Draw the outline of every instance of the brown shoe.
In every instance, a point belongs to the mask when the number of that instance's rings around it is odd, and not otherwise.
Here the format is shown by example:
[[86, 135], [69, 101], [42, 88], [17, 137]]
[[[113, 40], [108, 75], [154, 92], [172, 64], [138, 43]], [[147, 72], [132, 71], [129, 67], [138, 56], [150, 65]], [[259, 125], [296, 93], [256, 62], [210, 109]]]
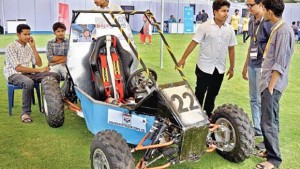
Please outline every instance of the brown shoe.
[[25, 123], [29, 123], [28, 124], [33, 122], [33, 121], [30, 116], [29, 114], [25, 113], [21, 116], [21, 122]]

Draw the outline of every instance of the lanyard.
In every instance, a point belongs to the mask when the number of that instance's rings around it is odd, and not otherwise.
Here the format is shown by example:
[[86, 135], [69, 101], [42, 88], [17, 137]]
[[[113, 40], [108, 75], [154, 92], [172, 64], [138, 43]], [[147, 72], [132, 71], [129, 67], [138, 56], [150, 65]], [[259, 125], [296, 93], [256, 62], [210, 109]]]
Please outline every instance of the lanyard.
[[[257, 28], [255, 33], [254, 34], [254, 39], [253, 39], [256, 44], [257, 38], [258, 31], [262, 22], [264, 18], [262, 16], [259, 24]], [[254, 25], [255, 21], [254, 19], [253, 26], [253, 31], [254, 33], [254, 29], [255, 23]]]
[[266, 47], [264, 51], [263, 57], [265, 58], [266, 55], [268, 50], [269, 50], [270, 45], [273, 34], [276, 30], [280, 28], [280, 27], [284, 22], [282, 19], [277, 26], [273, 29], [268, 40]]

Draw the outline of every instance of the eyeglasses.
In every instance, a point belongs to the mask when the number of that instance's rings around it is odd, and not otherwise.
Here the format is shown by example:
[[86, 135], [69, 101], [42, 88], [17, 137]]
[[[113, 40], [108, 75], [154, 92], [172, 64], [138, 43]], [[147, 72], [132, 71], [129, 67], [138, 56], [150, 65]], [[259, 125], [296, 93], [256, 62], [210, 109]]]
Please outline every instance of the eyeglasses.
[[244, 4], [248, 7], [251, 8], [255, 5], [257, 4], [255, 3], [253, 4]]

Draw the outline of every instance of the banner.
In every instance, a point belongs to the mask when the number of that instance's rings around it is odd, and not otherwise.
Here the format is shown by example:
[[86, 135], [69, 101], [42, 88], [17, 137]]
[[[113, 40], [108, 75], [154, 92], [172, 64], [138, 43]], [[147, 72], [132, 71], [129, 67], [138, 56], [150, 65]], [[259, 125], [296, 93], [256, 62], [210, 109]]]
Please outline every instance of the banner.
[[185, 6], [184, 9], [184, 33], [193, 33], [194, 31], [194, 21], [193, 17], [194, 15], [194, 11], [193, 7], [189, 6]]
[[69, 33], [70, 31], [70, 27], [69, 12], [69, 5], [64, 3], [59, 3], [59, 8], [58, 21], [64, 23], [66, 27], [67, 28], [66, 33]]

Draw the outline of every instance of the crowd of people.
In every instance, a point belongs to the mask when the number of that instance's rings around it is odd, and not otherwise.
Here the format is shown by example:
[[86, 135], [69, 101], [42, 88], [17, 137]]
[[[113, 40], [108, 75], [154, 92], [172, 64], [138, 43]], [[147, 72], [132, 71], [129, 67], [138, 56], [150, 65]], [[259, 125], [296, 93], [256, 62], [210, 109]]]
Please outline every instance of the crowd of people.
[[[249, 90], [250, 104], [254, 127], [255, 136], [259, 137], [263, 137], [263, 142], [257, 145], [258, 149], [264, 150], [259, 152], [259, 156], [266, 158], [266, 162], [258, 163], [254, 169], [259, 169], [263, 168], [268, 169], [279, 167], [282, 162], [282, 159], [279, 147], [279, 102], [283, 92], [287, 86], [291, 58], [294, 48], [294, 35], [298, 34], [299, 22], [293, 22], [291, 26], [281, 18], [284, 10], [284, 4], [283, 0], [246, 0], [246, 5], [249, 11], [246, 17], [243, 21], [244, 43], [249, 35], [250, 41], [242, 72], [242, 77], [249, 82]], [[195, 94], [199, 102], [210, 118], [214, 109], [217, 96], [222, 85], [224, 75], [228, 76], [228, 80], [234, 76], [235, 68], [235, 47], [237, 44], [236, 36], [240, 19], [239, 10], [235, 9], [235, 13], [230, 20], [230, 24], [226, 23], [230, 7], [230, 2], [226, 0], [215, 0], [212, 6], [214, 17], [208, 21], [208, 14], [203, 10], [196, 17], [196, 21], [201, 23], [181, 58], [178, 62], [178, 66], [184, 68], [190, 53], [195, 49], [197, 45], [200, 45], [200, 50], [195, 67], [196, 83]], [[4, 74], [8, 82], [23, 87], [22, 100], [22, 104], [21, 121], [25, 123], [32, 123], [31, 115], [31, 96], [34, 82], [36, 82], [47, 76], [54, 76], [58, 82], [63, 78], [66, 78], [67, 71], [66, 66], [67, 56], [69, 41], [65, 36], [66, 26], [62, 23], [58, 22], [53, 24], [53, 32], [56, 37], [48, 42], [46, 52], [48, 63], [47, 67], [42, 67], [42, 59], [37, 51], [35, 41], [31, 35], [31, 31], [30, 26], [23, 24], [17, 26], [17, 32], [18, 39], [7, 46], [5, 55], [6, 55]], [[144, 24], [140, 33], [141, 42], [145, 45], [147, 37], [149, 40], [149, 44], [152, 44], [152, 20], [149, 9], [143, 19]], [[120, 10], [120, 8], [106, 0], [94, 0], [98, 10]], [[84, 28], [81, 42], [90, 41], [89, 37], [90, 31]], [[229, 67], [226, 72], [226, 57], [229, 53]], [[169, 22], [176, 22], [176, 19], [171, 14]], [[30, 63], [38, 66], [38, 68], [29, 67]], [[221, 32], [225, 36], [219, 36]], [[248, 14], [253, 16], [251, 19]]]

